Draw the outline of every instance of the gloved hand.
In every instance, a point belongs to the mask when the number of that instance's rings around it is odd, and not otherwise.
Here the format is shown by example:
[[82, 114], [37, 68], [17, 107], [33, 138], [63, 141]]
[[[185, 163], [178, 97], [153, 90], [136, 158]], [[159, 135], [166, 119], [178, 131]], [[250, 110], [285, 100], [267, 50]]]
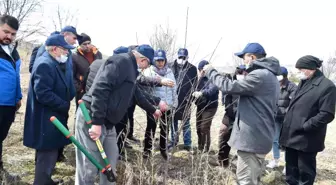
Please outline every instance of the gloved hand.
[[197, 99], [201, 97], [203, 94], [201, 91], [196, 91], [191, 95]]
[[162, 78], [161, 81], [161, 83], [163, 86], [174, 87], [175, 83], [174, 85], [174, 81], [167, 78]]

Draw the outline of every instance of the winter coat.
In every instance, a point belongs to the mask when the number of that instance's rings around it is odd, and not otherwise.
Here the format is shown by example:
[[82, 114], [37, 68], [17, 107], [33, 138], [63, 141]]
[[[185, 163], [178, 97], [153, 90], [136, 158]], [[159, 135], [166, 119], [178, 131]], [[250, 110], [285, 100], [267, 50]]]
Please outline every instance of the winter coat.
[[289, 81], [287, 80], [289, 79], [285, 79], [285, 80], [281, 86], [280, 89], [280, 93], [278, 103], [278, 108], [276, 116], [276, 120], [278, 123], [282, 123], [286, 114], [287, 107], [289, 106], [290, 101], [294, 95], [297, 88], [297, 85]]
[[191, 63], [187, 62], [182, 66], [178, 65], [176, 60], [171, 64], [170, 68], [173, 72], [174, 76], [176, 80], [177, 89], [178, 101], [178, 107], [176, 110], [174, 117], [175, 120], [183, 120], [190, 119], [192, 102], [193, 99], [192, 94], [196, 89], [198, 79], [197, 68], [193, 65]]
[[[171, 108], [177, 108], [178, 104], [177, 90], [176, 85], [173, 87], [159, 86], [157, 86], [153, 87], [153, 92], [155, 96], [160, 97], [161, 100], [166, 102]], [[161, 76], [154, 71], [155, 65], [154, 67], [153, 65], [145, 70], [144, 69], [143, 75], [146, 77], [155, 79], [156, 76], [160, 76], [160, 78], [166, 78], [171, 80], [176, 84], [176, 81], [173, 73], [171, 69], [168, 68], [166, 74], [162, 76]]]
[[22, 95], [20, 81], [20, 74], [21, 62], [20, 57], [15, 46], [12, 51], [10, 56], [5, 52], [1, 46], [0, 47], [0, 82], [1, 86], [0, 91], [0, 106], [14, 106], [16, 105], [18, 101], [22, 99]]
[[29, 86], [24, 127], [24, 134], [23, 143], [25, 146], [39, 150], [49, 150], [61, 148], [70, 143], [70, 140], [65, 137], [50, 121], [50, 117], [56, 116], [67, 129], [68, 112], [70, 108], [70, 102], [75, 95], [75, 90], [73, 84], [72, 69], [68, 63], [61, 64], [54, 59], [48, 52], [44, 52], [42, 56], [37, 59], [37, 63], [33, 67]]
[[41, 45], [34, 47], [32, 51], [31, 58], [30, 56], [29, 71], [31, 74], [33, 66], [35, 59], [36, 61], [36, 58], [38, 51], [41, 46]]
[[229, 142], [230, 146], [238, 150], [258, 154], [267, 154], [271, 150], [275, 132], [275, 115], [277, 108], [277, 103], [280, 91], [279, 83], [276, 77], [280, 72], [279, 61], [273, 57], [268, 58], [264, 58], [253, 61], [253, 70], [242, 80], [237, 80], [233, 81], [219, 74], [215, 69], [211, 68], [207, 70], [206, 75], [223, 93], [228, 94], [240, 95], [238, 106], [237, 115]]
[[197, 106], [198, 110], [206, 110], [219, 107], [218, 106], [218, 99], [219, 91], [217, 87], [209, 81], [207, 77], [201, 77], [198, 82], [197, 88], [197, 92], [198, 91], [202, 92], [202, 96], [198, 99], [197, 99], [195, 103]]
[[305, 152], [318, 152], [323, 151], [325, 146], [324, 144], [327, 128], [327, 124], [333, 121], [335, 113], [336, 92], [336, 88], [333, 82], [326, 78], [318, 69], [311, 79], [299, 82], [298, 88], [289, 105], [282, 127], [280, 137], [280, 145], [297, 150]]
[[[73, 67], [73, 71], [75, 86], [77, 93], [79, 94], [83, 93], [84, 88], [86, 88], [83, 85], [83, 78], [87, 72], [89, 67], [91, 64], [85, 57], [83, 52], [79, 49], [81, 48], [77, 48], [75, 52], [72, 55]], [[93, 56], [94, 60], [98, 59], [102, 59], [102, 55], [100, 51], [99, 51], [95, 48], [93, 48], [92, 53], [93, 51]]]

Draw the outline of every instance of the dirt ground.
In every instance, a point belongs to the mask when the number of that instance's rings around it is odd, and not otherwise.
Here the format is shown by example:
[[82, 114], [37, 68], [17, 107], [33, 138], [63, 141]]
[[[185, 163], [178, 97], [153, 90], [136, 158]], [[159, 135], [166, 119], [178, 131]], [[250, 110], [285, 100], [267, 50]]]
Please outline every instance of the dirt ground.
[[[170, 155], [170, 159], [167, 163], [162, 160], [159, 152], [156, 152], [151, 163], [144, 163], [141, 156], [142, 148], [137, 144], [133, 144], [133, 149], [126, 152], [127, 159], [118, 165], [118, 184], [165, 184], [204, 184], [231, 184], [235, 175], [229, 170], [224, 170], [219, 167], [209, 166], [209, 161], [215, 161], [217, 148], [219, 127], [221, 123], [221, 119], [224, 111], [222, 106], [220, 106], [214, 119], [212, 127], [212, 152], [207, 156], [194, 155], [182, 150], [178, 150]], [[28, 148], [23, 146], [23, 132], [25, 105], [26, 98], [30, 75], [27, 68], [28, 64], [22, 66], [21, 78], [23, 93], [23, 104], [10, 130], [9, 135], [5, 141], [4, 146], [4, 157], [5, 167], [11, 174], [19, 176], [20, 180], [13, 182], [8, 182], [3, 184], [32, 184], [34, 176], [34, 150]], [[318, 173], [316, 183], [318, 185], [336, 185], [336, 165], [335, 161], [336, 145], [336, 125], [332, 122], [329, 126], [326, 141], [326, 149], [317, 155]], [[66, 148], [65, 153], [67, 157], [67, 162], [58, 163], [53, 178], [58, 179], [62, 178], [68, 184], [74, 184], [75, 164], [75, 160], [74, 147], [71, 145]], [[135, 115], [135, 133], [138, 138], [142, 139], [144, 135], [146, 117], [143, 111], [137, 108]], [[263, 180], [267, 184], [284, 184], [280, 172], [283, 166], [276, 171], [266, 170], [266, 175]], [[195, 127], [195, 115], [191, 121], [193, 145], [196, 146], [196, 141], [197, 137]], [[69, 120], [69, 128], [73, 128], [74, 102], [69, 115], [73, 116]], [[271, 153], [266, 158], [271, 159]], [[284, 164], [282, 155], [282, 165]], [[166, 170], [168, 174], [164, 174]], [[181, 137], [180, 141], [184, 140]]]

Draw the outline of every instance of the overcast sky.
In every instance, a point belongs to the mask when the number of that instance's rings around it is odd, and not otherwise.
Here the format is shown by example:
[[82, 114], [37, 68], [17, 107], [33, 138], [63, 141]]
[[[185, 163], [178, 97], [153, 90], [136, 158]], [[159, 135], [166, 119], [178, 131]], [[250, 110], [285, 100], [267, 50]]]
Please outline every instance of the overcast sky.
[[311, 54], [321, 58], [326, 58], [334, 53], [336, 41], [335, 6], [336, 2], [323, 0], [291, 0], [278, 0], [232, 0], [228, 1], [218, 0], [171, 0], [167, 1], [155, 0], [145, 0], [141, 1], [135, 0], [116, 1], [104, 0], [46, 0], [43, 9], [43, 21], [50, 21], [58, 4], [76, 11], [78, 8], [78, 33], [84, 32], [90, 35], [94, 44], [106, 55], [111, 55], [114, 48], [122, 45], [127, 46], [136, 43], [136, 31], [138, 36], [139, 44], [149, 43], [149, 37], [153, 31], [156, 24], [165, 24], [169, 22], [170, 27], [177, 32], [177, 47], [182, 47], [184, 43], [185, 21], [187, 7], [189, 6], [189, 19], [187, 45], [191, 59], [195, 55], [195, 64], [205, 57], [209, 59], [210, 54], [222, 36], [221, 42], [212, 61], [216, 65], [220, 66], [227, 65], [232, 59], [232, 53], [237, 52], [249, 42], [258, 42], [263, 45], [268, 55], [277, 57], [282, 65], [294, 65], [298, 58], [307, 54]]

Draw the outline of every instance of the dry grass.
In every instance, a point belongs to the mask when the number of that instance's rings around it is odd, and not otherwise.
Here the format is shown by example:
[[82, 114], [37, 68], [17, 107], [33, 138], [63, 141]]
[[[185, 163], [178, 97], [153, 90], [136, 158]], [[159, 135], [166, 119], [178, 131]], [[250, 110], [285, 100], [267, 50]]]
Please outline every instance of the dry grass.
[[[220, 106], [214, 119], [212, 127], [212, 152], [208, 155], [194, 155], [188, 152], [182, 150], [178, 150], [172, 154], [169, 154], [169, 161], [165, 162], [161, 157], [159, 152], [154, 153], [152, 160], [147, 162], [142, 160], [142, 153], [143, 147], [133, 144], [133, 150], [127, 150], [127, 162], [123, 161], [118, 164], [118, 184], [132, 185], [137, 184], [143, 185], [164, 184], [178, 185], [187, 184], [202, 184], [207, 185], [232, 184], [234, 181], [234, 175], [232, 171], [218, 167], [209, 165], [209, 161], [215, 161], [218, 141], [218, 132], [224, 108]], [[9, 135], [4, 144], [4, 154], [5, 168], [12, 174], [16, 174], [22, 179], [15, 182], [3, 183], [4, 184], [32, 184], [34, 176], [34, 150], [24, 147], [22, 143], [24, 116], [25, 106], [23, 106], [17, 116], [15, 122], [12, 126]], [[326, 149], [318, 155], [318, 173], [316, 185], [336, 185], [336, 168], [335, 164], [336, 140], [336, 124], [330, 124], [328, 130], [326, 142]], [[65, 180], [67, 184], [74, 184], [75, 160], [74, 147], [71, 145], [66, 148], [65, 152], [68, 159], [66, 163], [58, 163], [53, 178], [61, 178]], [[146, 123], [146, 116], [138, 107], [135, 114], [135, 133], [139, 138], [143, 139]], [[263, 180], [269, 184], [284, 184], [279, 173], [282, 168], [277, 171], [267, 172]], [[23, 105], [25, 104], [27, 89], [29, 82], [28, 64], [23, 64], [21, 78], [24, 97], [23, 100]], [[197, 137], [195, 129], [195, 113], [193, 113], [191, 123], [193, 144], [195, 147]], [[74, 104], [69, 115], [73, 116], [69, 120], [69, 128], [73, 128]], [[266, 157], [270, 158], [271, 154]]]

